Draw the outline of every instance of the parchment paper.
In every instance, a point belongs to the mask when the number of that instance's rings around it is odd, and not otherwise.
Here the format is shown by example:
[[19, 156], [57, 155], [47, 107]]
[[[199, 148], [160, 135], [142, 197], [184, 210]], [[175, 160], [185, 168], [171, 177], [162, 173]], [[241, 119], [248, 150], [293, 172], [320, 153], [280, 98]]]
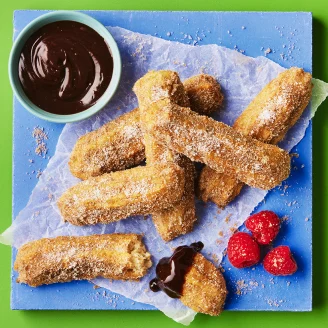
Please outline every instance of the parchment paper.
[[[267, 193], [263, 191], [245, 187], [241, 196], [219, 213], [218, 208], [213, 204], [204, 205], [197, 201], [197, 210], [198, 224], [193, 232], [167, 244], [163, 243], [156, 231], [150, 218], [145, 220], [137, 217], [131, 218], [107, 225], [101, 225], [85, 227], [78, 227], [62, 222], [56, 201], [66, 189], [80, 181], [71, 175], [67, 164], [71, 150], [79, 137], [130, 110], [138, 105], [132, 89], [134, 82], [149, 70], [171, 69], [178, 72], [182, 80], [196, 74], [204, 72], [215, 76], [222, 86], [225, 96], [225, 107], [215, 118], [231, 125], [240, 113], [266, 84], [285, 69], [264, 57], [253, 58], [245, 56], [236, 51], [215, 45], [195, 46], [186, 45], [132, 32], [118, 27], [108, 27], [118, 44], [123, 59], [123, 73], [119, 90], [108, 106], [97, 115], [85, 121], [66, 125], [59, 138], [55, 154], [50, 161], [33, 192], [27, 205], [19, 214], [11, 226], [0, 237], [0, 242], [19, 247], [26, 242], [44, 237], [53, 237], [63, 235], [82, 235], [119, 232], [140, 233], [144, 234], [144, 239], [155, 265], [161, 257], [171, 255], [173, 247], [201, 240], [205, 245], [203, 253], [217, 265], [221, 262], [222, 255], [232, 231], [240, 226]], [[187, 325], [192, 321], [196, 313], [186, 307], [178, 300], [171, 299], [163, 293], [154, 293], [148, 290], [148, 282], [156, 274], [154, 265], [146, 276], [139, 282], [131, 282], [109, 281], [105, 279], [97, 279], [93, 282], [136, 301], [151, 304], [176, 321]], [[308, 108], [296, 125], [288, 134], [281, 146], [289, 151], [303, 138], [306, 129], [315, 110], [326, 97], [328, 92], [328, 84], [314, 79], [315, 88], [312, 111]], [[219, 238], [218, 231], [223, 231], [223, 237]]]

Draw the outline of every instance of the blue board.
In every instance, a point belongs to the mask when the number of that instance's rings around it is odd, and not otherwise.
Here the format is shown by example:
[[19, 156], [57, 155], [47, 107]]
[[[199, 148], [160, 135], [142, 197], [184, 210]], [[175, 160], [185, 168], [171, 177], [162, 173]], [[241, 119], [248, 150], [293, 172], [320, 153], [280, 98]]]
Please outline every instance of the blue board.
[[[285, 67], [298, 66], [312, 72], [312, 17], [310, 13], [299, 13], [209, 12], [154, 12], [132, 11], [84, 11], [105, 25], [118, 26], [137, 32], [148, 34], [166, 39], [194, 45], [215, 44], [242, 51], [247, 55], [255, 57], [267, 53], [267, 57]], [[274, 244], [277, 245], [286, 244], [291, 246], [300, 268], [294, 276], [273, 278], [259, 265], [254, 268], [239, 270], [230, 266], [226, 258], [222, 261], [228, 283], [229, 294], [226, 305], [226, 310], [308, 311], [312, 309], [312, 128], [311, 123], [305, 137], [294, 150], [299, 156], [293, 158], [293, 167], [291, 176], [282, 186], [270, 192], [264, 203], [258, 206], [258, 210], [269, 209], [276, 211], [280, 217], [287, 215], [287, 219], [283, 221], [282, 230]], [[18, 101], [14, 98], [14, 148], [13, 171], [13, 220], [26, 204], [33, 189], [37, 182], [37, 171], [45, 169], [49, 159], [54, 153], [58, 137], [64, 125], [46, 122], [34, 117], [22, 107]], [[149, 310], [154, 308], [148, 305], [137, 303], [103, 289], [94, 289], [91, 283], [83, 281], [32, 288], [16, 283], [17, 274], [12, 271], [12, 282], [11, 309], [114, 309]], [[32, 137], [32, 131], [35, 126], [43, 127], [50, 137], [47, 141], [48, 151], [46, 158], [39, 157], [34, 153], [35, 141]], [[48, 11], [16, 11], [14, 17], [14, 38], [30, 21]], [[17, 254], [13, 249], [13, 260]]]

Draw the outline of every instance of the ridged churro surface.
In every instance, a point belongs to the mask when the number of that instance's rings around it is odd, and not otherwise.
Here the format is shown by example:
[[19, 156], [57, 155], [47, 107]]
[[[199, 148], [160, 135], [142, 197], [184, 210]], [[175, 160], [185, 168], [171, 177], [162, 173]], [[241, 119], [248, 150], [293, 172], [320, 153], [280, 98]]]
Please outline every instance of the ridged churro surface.
[[170, 207], [181, 199], [185, 184], [184, 171], [177, 165], [171, 163], [169, 164], [161, 164], [146, 166], [142, 166], [123, 171], [119, 171], [92, 178], [81, 182], [67, 190], [58, 201], [58, 206], [64, 220], [76, 225], [85, 225], [114, 222], [132, 215], [147, 215], [160, 210]]
[[177, 73], [172, 71], [151, 71], [139, 79], [136, 83], [133, 89], [138, 98], [141, 120], [141, 124], [144, 136], [146, 159], [146, 164], [165, 163], [174, 163], [180, 166], [185, 172], [185, 185], [183, 194], [181, 200], [172, 207], [161, 211], [152, 213], [152, 219], [159, 233], [163, 240], [168, 241], [173, 239], [192, 230], [196, 217], [195, 212], [194, 187], [194, 183], [195, 172], [193, 163], [183, 155], [177, 153], [168, 148], [164, 145], [157, 142], [148, 131], [148, 126], [143, 118], [147, 109], [152, 103], [161, 99], [167, 99], [181, 106], [189, 106], [189, 101], [179, 77]]
[[137, 280], [145, 275], [147, 271], [152, 265], [150, 255], [143, 244], [141, 235], [133, 234], [106, 234], [104, 235], [97, 235], [73, 237], [71, 236], [64, 236], [53, 238], [45, 238], [28, 243], [19, 248], [14, 266], [14, 269], [19, 272], [18, 282], [27, 284], [31, 286], [35, 287], [45, 284], [49, 284], [61, 282], [68, 282], [74, 280], [91, 279], [102, 277], [110, 279], [129, 280]]
[[185, 281], [183, 285], [182, 295], [180, 299], [182, 303], [197, 312], [207, 314], [214, 316], [219, 315], [222, 311], [226, 298], [227, 292], [225, 280], [221, 272], [209, 261], [202, 255], [198, 253], [194, 258], [193, 263], [189, 271], [185, 276]]
[[[289, 129], [297, 122], [310, 100], [312, 91], [311, 74], [305, 72], [299, 68], [294, 67], [281, 73], [267, 85], [263, 89], [237, 119], [233, 127], [242, 134], [250, 136], [266, 143], [275, 144], [282, 140]], [[201, 173], [199, 183], [199, 196], [204, 201], [212, 201], [221, 207], [224, 207], [230, 202], [240, 193], [243, 185], [236, 177], [217, 172], [205, 165]]]
[[288, 153], [276, 146], [265, 144], [249, 137], [244, 136], [225, 124], [214, 120], [208, 117], [199, 115], [186, 108], [176, 105], [165, 99], [164, 99], [150, 105], [147, 110], [144, 118], [149, 126], [149, 130], [154, 137], [160, 142], [166, 145], [177, 152], [182, 153], [194, 161], [199, 161], [206, 164], [217, 171], [236, 176], [241, 181], [251, 186], [263, 189], [268, 190], [278, 185], [289, 176], [290, 170], [290, 158]]

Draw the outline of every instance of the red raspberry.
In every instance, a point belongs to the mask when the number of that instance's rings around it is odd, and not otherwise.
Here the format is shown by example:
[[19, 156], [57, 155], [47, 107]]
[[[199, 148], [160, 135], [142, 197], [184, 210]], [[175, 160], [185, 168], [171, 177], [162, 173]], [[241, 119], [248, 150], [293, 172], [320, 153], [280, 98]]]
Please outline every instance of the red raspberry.
[[263, 261], [263, 265], [265, 270], [273, 275], [278, 276], [283, 276], [290, 275], [296, 272], [298, 268], [297, 264], [292, 255], [289, 246], [278, 246], [270, 251], [265, 257]]
[[252, 236], [247, 233], [243, 232], [236, 232], [230, 239], [228, 243], [227, 252], [229, 261], [234, 267], [239, 268], [243, 268], [251, 266], [259, 262], [260, 260], [260, 250], [259, 246], [253, 238]]
[[274, 212], [270, 211], [262, 211], [253, 215], [252, 215], [247, 219], [245, 224], [247, 229], [251, 231], [254, 237], [259, 244], [266, 245], [270, 243], [274, 240], [278, 233], [280, 228], [280, 221], [278, 216]]

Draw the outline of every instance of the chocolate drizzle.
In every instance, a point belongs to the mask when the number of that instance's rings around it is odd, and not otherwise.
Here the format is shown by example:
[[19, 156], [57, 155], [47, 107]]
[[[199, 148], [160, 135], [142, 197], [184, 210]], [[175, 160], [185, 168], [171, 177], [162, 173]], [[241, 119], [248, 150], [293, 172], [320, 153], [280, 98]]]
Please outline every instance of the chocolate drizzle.
[[182, 294], [183, 285], [185, 281], [185, 276], [190, 269], [194, 258], [197, 253], [201, 251], [204, 246], [202, 242], [196, 242], [198, 243], [193, 243], [189, 246], [185, 245], [181, 246], [176, 249], [171, 257], [165, 257], [160, 260], [156, 267], [156, 278], [152, 279], [149, 284], [150, 288], [153, 292], [163, 291], [172, 298], [180, 298]]

